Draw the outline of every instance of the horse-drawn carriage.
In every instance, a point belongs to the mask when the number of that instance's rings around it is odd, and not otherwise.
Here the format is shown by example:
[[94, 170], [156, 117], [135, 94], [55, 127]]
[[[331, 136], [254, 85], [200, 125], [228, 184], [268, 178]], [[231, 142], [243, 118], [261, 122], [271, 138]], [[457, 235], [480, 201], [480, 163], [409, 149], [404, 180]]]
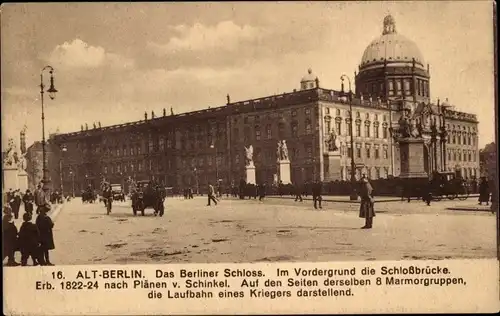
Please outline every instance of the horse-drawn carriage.
[[139, 181], [132, 183], [132, 192], [131, 197], [133, 214], [136, 215], [139, 211], [143, 217], [145, 214], [145, 210], [149, 208], [154, 210], [154, 215], [163, 216], [164, 212], [164, 201], [166, 197], [166, 189], [156, 185], [150, 181]]
[[433, 200], [440, 201], [444, 196], [450, 200], [454, 200], [456, 197], [460, 200], [465, 200], [469, 197], [469, 192], [468, 187], [464, 179], [459, 176], [454, 172], [435, 172], [433, 176], [431, 183], [432, 196]]
[[89, 188], [82, 192], [82, 202], [85, 203], [93, 203], [96, 201], [97, 197], [97, 196], [93, 190]]
[[111, 187], [112, 197], [114, 201], [118, 201], [125, 202], [125, 194], [124, 192], [121, 184], [112, 184], [110, 185]]

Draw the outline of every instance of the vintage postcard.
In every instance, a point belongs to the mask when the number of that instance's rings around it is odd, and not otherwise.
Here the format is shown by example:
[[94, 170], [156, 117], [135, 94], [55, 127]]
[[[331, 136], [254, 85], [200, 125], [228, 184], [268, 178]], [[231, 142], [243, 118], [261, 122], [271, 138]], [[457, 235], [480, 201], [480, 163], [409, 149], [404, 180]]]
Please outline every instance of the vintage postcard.
[[2, 223], [4, 315], [86, 315], [321, 314], [498, 312], [499, 308], [497, 128], [496, 87], [496, 7], [492, 1], [338, 2], [13, 3], [1, 5]]

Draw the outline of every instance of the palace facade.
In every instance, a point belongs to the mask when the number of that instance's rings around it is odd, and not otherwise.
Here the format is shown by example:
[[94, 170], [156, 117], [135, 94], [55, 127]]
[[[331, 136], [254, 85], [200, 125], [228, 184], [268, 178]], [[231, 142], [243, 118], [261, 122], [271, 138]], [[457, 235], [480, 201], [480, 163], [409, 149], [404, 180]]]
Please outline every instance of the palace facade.
[[[125, 183], [129, 177], [137, 179], [156, 179], [169, 186], [180, 188], [187, 186], [204, 188], [210, 180], [213, 184], [218, 179], [225, 184], [238, 181], [245, 176], [245, 147], [253, 145], [257, 182], [273, 183], [277, 172], [276, 153], [278, 140], [286, 140], [290, 157], [292, 183], [300, 183], [316, 179], [327, 181], [349, 179], [351, 162], [350, 140], [353, 136], [356, 177], [366, 174], [369, 178], [384, 178], [400, 175], [399, 147], [392, 136], [404, 109], [409, 107], [416, 111], [427, 107], [433, 131], [426, 153], [426, 171], [455, 171], [466, 177], [479, 176], [479, 160], [477, 128], [478, 123], [476, 115], [454, 111], [447, 101], [431, 104], [430, 68], [415, 43], [396, 32], [396, 23], [390, 15], [383, 21], [383, 33], [366, 48], [354, 78], [355, 89], [351, 94], [349, 86], [339, 91], [323, 88], [319, 79], [310, 69], [300, 82], [300, 89], [293, 92], [233, 103], [227, 96], [227, 105], [187, 113], [167, 115], [166, 110], [159, 116], [145, 114], [143, 120], [106, 127], [95, 125], [91, 128], [83, 127], [77, 132], [54, 135], [49, 141], [54, 158], [61, 161], [62, 177], [52, 174], [51, 179], [61, 178], [66, 192], [75, 185], [77, 191], [91, 183], [96, 188], [103, 177], [114, 183]], [[326, 142], [332, 131], [337, 135], [340, 145], [341, 170], [330, 170], [327, 160], [328, 150]], [[350, 78], [342, 86], [351, 85]], [[353, 118], [353, 127], [350, 120], [351, 107]]]

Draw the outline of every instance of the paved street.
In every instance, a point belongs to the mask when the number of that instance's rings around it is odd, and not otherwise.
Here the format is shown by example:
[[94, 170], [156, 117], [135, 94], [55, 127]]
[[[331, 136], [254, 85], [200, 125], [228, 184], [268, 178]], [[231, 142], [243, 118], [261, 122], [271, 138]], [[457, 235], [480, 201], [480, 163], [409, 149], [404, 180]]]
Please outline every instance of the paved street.
[[496, 239], [495, 216], [485, 211], [453, 211], [444, 209], [459, 204], [475, 204], [475, 201], [445, 201], [426, 206], [421, 201], [376, 203], [378, 212], [372, 230], [359, 230], [364, 223], [357, 215], [357, 204], [327, 202], [322, 211], [315, 211], [311, 206], [311, 202], [296, 203], [291, 200], [269, 199], [264, 202], [244, 200], [223, 200], [218, 206], [207, 207], [205, 198], [198, 197], [192, 200], [185, 200], [177, 198], [168, 199], [165, 217], [154, 217], [150, 209], [145, 217], [133, 216], [129, 203], [115, 204], [111, 216], [106, 216], [103, 204], [84, 204], [78, 199], [65, 205], [55, 219], [55, 236], [56, 248], [51, 255], [55, 264], [173, 263], [192, 262], [201, 263], [216, 262], [303, 261], [370, 260], [429, 259], [495, 257]]

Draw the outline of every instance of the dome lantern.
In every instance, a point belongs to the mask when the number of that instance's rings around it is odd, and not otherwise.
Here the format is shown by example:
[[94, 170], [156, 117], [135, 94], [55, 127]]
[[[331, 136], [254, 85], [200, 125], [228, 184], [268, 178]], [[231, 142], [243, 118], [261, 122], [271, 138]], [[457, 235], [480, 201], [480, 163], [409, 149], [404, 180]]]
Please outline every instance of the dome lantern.
[[395, 19], [389, 14], [384, 18], [383, 25], [383, 35], [397, 33], [396, 30]]

